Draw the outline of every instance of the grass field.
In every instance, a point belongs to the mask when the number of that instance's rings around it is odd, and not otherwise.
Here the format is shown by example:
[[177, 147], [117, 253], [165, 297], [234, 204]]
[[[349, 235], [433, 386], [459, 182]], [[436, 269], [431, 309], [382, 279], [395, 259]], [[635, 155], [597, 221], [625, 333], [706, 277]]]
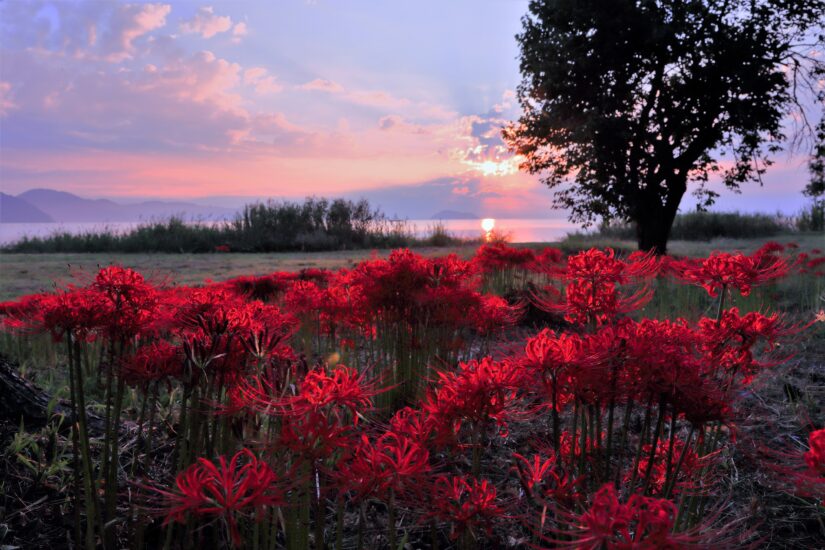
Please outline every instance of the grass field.
[[[242, 275], [264, 274], [274, 271], [297, 271], [309, 267], [335, 269], [350, 266], [375, 254], [385, 258], [390, 250], [348, 250], [330, 252], [284, 253], [132, 254], [80, 253], [52, 254], [0, 254], [0, 300], [9, 300], [23, 295], [53, 288], [55, 280], [59, 283], [69, 282], [85, 273], [94, 273], [98, 267], [115, 264], [136, 269], [154, 281], [174, 280], [175, 284], [197, 284], [207, 280], [221, 280]], [[707, 242], [687, 241], [671, 241], [670, 252], [675, 255], [692, 256], [708, 255], [712, 250], [752, 252], [765, 243], [764, 239], [715, 239]], [[558, 243], [525, 243], [519, 246], [539, 247], [558, 246], [567, 251], [610, 246], [618, 249], [635, 250], [635, 242], [589, 237], [572, 236]], [[795, 234], [779, 235], [774, 240], [781, 243], [796, 242], [802, 251], [825, 247], [825, 238], [820, 234]], [[473, 254], [478, 246], [416, 248], [416, 252], [425, 256], [432, 256], [454, 253], [466, 258]]]
[[[375, 254], [386, 256], [390, 250], [350, 250], [346, 251], [294, 253], [269, 253], [147, 254], [70, 253], [64, 254], [0, 254], [0, 300], [12, 299], [23, 295], [53, 288], [53, 281], [68, 282], [84, 273], [95, 273], [98, 267], [114, 264], [134, 268], [154, 281], [174, 280], [175, 284], [198, 284], [207, 279], [221, 280], [237, 276], [263, 274], [275, 271], [297, 271], [310, 267], [334, 269], [350, 266]], [[455, 252], [464, 255], [471, 255], [475, 247], [433, 248], [415, 249], [419, 253], [428, 256]]]

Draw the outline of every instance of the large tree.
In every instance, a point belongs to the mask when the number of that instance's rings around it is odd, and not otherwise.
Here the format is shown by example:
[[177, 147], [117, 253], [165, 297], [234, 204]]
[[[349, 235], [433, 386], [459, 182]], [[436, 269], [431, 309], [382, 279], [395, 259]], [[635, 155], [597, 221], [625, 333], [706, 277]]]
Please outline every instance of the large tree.
[[821, 0], [533, 0], [522, 22], [520, 66], [523, 80], [517, 91], [524, 115], [504, 129], [504, 138], [512, 150], [524, 156], [522, 168], [543, 176], [543, 181], [555, 191], [554, 206], [569, 209], [572, 221], [586, 224], [617, 219], [636, 223], [640, 249], [665, 252], [670, 230], [681, 200], [691, 184], [701, 206], [710, 206], [718, 194], [706, 186], [713, 172], [719, 172], [725, 185], [736, 191], [743, 182], [759, 179], [783, 139], [791, 111], [800, 125], [810, 129], [804, 114], [812, 99], [799, 99], [803, 88], [816, 92], [816, 66], [822, 62], [816, 51], [823, 43], [822, 31], [825, 3]]

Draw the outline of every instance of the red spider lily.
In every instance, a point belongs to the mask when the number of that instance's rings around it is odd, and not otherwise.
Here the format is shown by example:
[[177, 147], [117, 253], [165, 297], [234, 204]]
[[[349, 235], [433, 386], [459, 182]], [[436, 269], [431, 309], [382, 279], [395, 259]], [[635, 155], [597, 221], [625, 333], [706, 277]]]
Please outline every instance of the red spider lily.
[[552, 455], [544, 461], [539, 454], [534, 455], [532, 463], [521, 454], [515, 453], [512, 455], [517, 461], [515, 467], [519, 475], [519, 477], [525, 489], [528, 493], [532, 493], [534, 486], [541, 484], [547, 475], [551, 473], [556, 463], [555, 456]]
[[[665, 440], [659, 441], [651, 463], [650, 454], [652, 448], [651, 444], [644, 445], [642, 449], [642, 458], [637, 465], [636, 479], [644, 480], [648, 473], [648, 468], [651, 468], [650, 479], [647, 489], [653, 494], [662, 494], [666, 488], [666, 484], [672, 484], [672, 493], [677, 494], [690, 483], [691, 478], [701, 465], [700, 460], [693, 448], [687, 445], [680, 439], [675, 439], [672, 448], [669, 441]], [[632, 476], [628, 472], [627, 480]]]
[[806, 468], [802, 470], [798, 469], [784, 472], [786, 476], [790, 481], [796, 493], [802, 496], [814, 497], [819, 500], [820, 505], [825, 504], [825, 428], [809, 433], [809, 449], [802, 455]]
[[285, 341], [294, 331], [296, 323], [292, 317], [284, 314], [275, 306], [256, 301], [247, 302], [223, 288], [214, 286], [200, 289], [191, 289], [178, 299], [171, 317], [171, 325], [181, 338], [187, 358], [205, 372], [219, 372], [223, 376], [233, 373], [243, 373], [247, 366], [244, 351], [259, 362], [268, 358], [289, 359], [293, 353]]
[[155, 291], [153, 287], [147, 283], [141, 274], [130, 268], [125, 268], [118, 266], [111, 266], [100, 269], [91, 287], [103, 293], [113, 302], [120, 302], [139, 305], [154, 298]]
[[802, 266], [802, 273], [811, 273], [817, 276], [822, 276], [825, 272], [825, 271], [821, 266], [825, 266], [825, 257], [820, 257], [812, 259], [802, 262], [800, 262]]
[[497, 503], [497, 492], [495, 487], [486, 479], [481, 480], [456, 476], [451, 477], [440, 475], [434, 480], [432, 505], [436, 508], [430, 515], [440, 520], [450, 522], [451, 526], [450, 537], [455, 539], [465, 532], [473, 533], [479, 528], [483, 529], [489, 536], [492, 532], [495, 521], [505, 517], [504, 509]]
[[283, 302], [288, 311], [300, 316], [311, 313], [316, 313], [322, 306], [323, 296], [324, 292], [315, 282], [302, 280], [294, 283], [284, 294]]
[[128, 384], [133, 385], [144, 386], [149, 383], [169, 378], [175, 378], [181, 375], [183, 368], [183, 355], [181, 349], [164, 340], [160, 340], [138, 348], [130, 357], [124, 358], [120, 373]]
[[767, 316], [757, 312], [752, 312], [740, 317], [738, 308], [732, 308], [723, 313], [718, 322], [714, 319], [704, 318], [699, 321], [698, 337], [700, 342], [700, 350], [705, 356], [708, 367], [714, 374], [720, 370], [729, 374], [729, 383], [736, 374], [744, 374], [743, 384], [748, 384], [755, 374], [770, 364], [757, 362], [753, 356], [753, 347], [760, 342], [766, 342], [771, 349], [780, 336], [787, 335], [797, 329], [785, 326], [778, 314]]
[[685, 419], [695, 426], [701, 426], [710, 422], [727, 422], [732, 412], [730, 396], [724, 391], [717, 380], [704, 376], [697, 370], [690, 370], [678, 375], [681, 381], [679, 385], [675, 387], [675, 393], [668, 397], [677, 413], [684, 415]]
[[352, 446], [352, 426], [342, 424], [338, 418], [325, 414], [320, 411], [304, 411], [292, 413], [288, 410], [282, 418], [280, 435], [277, 445], [291, 452], [295, 458], [310, 464], [317, 464]]
[[573, 398], [573, 386], [581, 386], [573, 381], [578, 377], [590, 378], [596, 370], [601, 372], [598, 378], [609, 382], [609, 377], [604, 377], [604, 370], [595, 368], [602, 363], [605, 356], [602, 352], [609, 350], [609, 346], [594, 352], [592, 346], [587, 345], [586, 339], [576, 334], [562, 333], [557, 335], [548, 329], [544, 329], [537, 335], [526, 342], [523, 365], [529, 375], [526, 379], [528, 384], [533, 381], [538, 381], [537, 386], [545, 392], [540, 406], [549, 409], [552, 417], [553, 439], [554, 448], [558, 453], [560, 445], [560, 421], [559, 414]]
[[309, 372], [300, 383], [300, 388], [299, 392], [290, 405], [290, 410], [299, 410], [305, 408], [312, 410], [326, 409], [337, 415], [339, 411], [346, 410], [351, 414], [355, 425], [358, 421], [358, 415], [372, 407], [372, 398], [382, 390], [377, 389], [375, 381], [367, 379], [366, 373], [360, 373], [355, 369], [339, 364], [328, 373], [324, 368], [319, 367]]
[[634, 280], [652, 277], [657, 274], [659, 266], [659, 259], [654, 255], [647, 253], [636, 252], [630, 255], [627, 261], [616, 259], [614, 250], [610, 248], [603, 250], [591, 249], [569, 257], [564, 275], [565, 279], [572, 280], [576, 279], [589, 281], [595, 285], [608, 284], [624, 284]]
[[319, 313], [323, 332], [334, 336], [338, 327], [345, 327], [364, 331], [368, 335], [377, 311], [372, 311], [365, 296], [361, 278], [354, 271], [340, 270], [330, 278], [328, 287], [322, 290], [320, 297]]
[[582, 324], [592, 319], [599, 324], [603, 324], [619, 315], [640, 309], [654, 296], [651, 288], [641, 288], [631, 295], [621, 296], [613, 283], [609, 283], [597, 286], [587, 281], [570, 283], [566, 288], [566, 294], [567, 302], [565, 310], [565, 317], [568, 321]]
[[558, 337], [550, 328], [545, 328], [535, 336], [530, 338], [525, 345], [525, 366], [529, 369], [538, 373], [557, 373], [566, 367], [577, 362], [581, 356], [582, 340], [577, 334], [569, 333], [561, 333]]
[[397, 323], [401, 326], [414, 326], [426, 323], [462, 326], [466, 324], [469, 310], [478, 307], [480, 296], [475, 290], [478, 284], [472, 264], [452, 255], [441, 258], [425, 259], [405, 249], [393, 251], [387, 260], [373, 260], [361, 263], [342, 280], [336, 284], [348, 284], [357, 290], [356, 295], [364, 301], [356, 308], [364, 311], [362, 319], [381, 318], [384, 322]]
[[95, 331], [102, 325], [108, 312], [107, 301], [100, 293], [89, 289], [71, 289], [53, 294], [42, 295], [38, 305], [38, 310], [33, 318], [28, 321], [32, 328], [44, 330], [51, 333], [56, 340], [60, 340], [64, 334], [70, 333], [78, 339], [92, 339]]
[[34, 294], [24, 296], [16, 301], [9, 301], [0, 303], [0, 317], [3, 327], [10, 330], [43, 330], [42, 320], [43, 306], [49, 299], [49, 294]]
[[390, 420], [390, 430], [395, 433], [423, 444], [428, 440], [432, 432], [433, 428], [432, 422], [428, 421], [428, 418], [423, 411], [409, 407], [404, 407], [396, 412]]
[[771, 481], [779, 489], [799, 496], [817, 499], [820, 505], [825, 504], [825, 428], [809, 432], [808, 448], [804, 453], [800, 452], [797, 447], [776, 449], [773, 445], [769, 447], [759, 445], [758, 450], [762, 456], [761, 461], [764, 468], [771, 471], [775, 474]]
[[521, 308], [517, 306], [512, 306], [503, 298], [493, 295], [482, 295], [477, 302], [477, 307], [473, 308], [466, 312], [468, 314], [466, 318], [474, 329], [485, 335], [491, 334], [513, 325], [517, 322], [521, 314]]
[[809, 450], [805, 452], [803, 456], [806, 464], [811, 471], [816, 473], [821, 476], [825, 476], [825, 428], [811, 432], [809, 435]]
[[555, 271], [557, 267], [556, 265], [563, 261], [563, 253], [559, 248], [546, 247], [539, 252], [535, 254], [534, 261], [526, 267], [528, 269], [535, 272], [544, 273], [551, 273]]
[[187, 357], [194, 363], [204, 368], [217, 357], [228, 353], [232, 338], [229, 315], [229, 310], [242, 303], [240, 299], [226, 290], [216, 287], [186, 289], [182, 295], [176, 297], [170, 321], [173, 329], [177, 332], [183, 341]]
[[352, 422], [357, 425], [360, 414], [372, 408], [374, 396], [386, 390], [377, 388], [376, 380], [367, 379], [367, 373], [360, 373], [355, 369], [339, 364], [328, 371], [323, 367], [318, 367], [308, 372], [298, 384], [297, 394], [284, 397], [270, 381], [264, 381], [259, 377], [244, 381], [241, 385], [244, 398], [249, 407], [264, 413], [296, 417], [317, 412], [332, 418], [343, 419], [345, 413], [349, 413]]
[[542, 296], [534, 296], [534, 301], [539, 308], [549, 312], [564, 313], [567, 320], [574, 323], [585, 324], [591, 322], [603, 324], [611, 320], [617, 315], [638, 309], [652, 298], [652, 290], [644, 287], [629, 295], [620, 292], [616, 285], [639, 281], [656, 275], [660, 262], [651, 254], [634, 255], [626, 262], [617, 259], [613, 250], [609, 248], [604, 251], [593, 249], [568, 257], [566, 269], [553, 272], [567, 282], [564, 301], [559, 301], [553, 286], [546, 288]]
[[232, 308], [226, 313], [230, 329], [237, 333], [246, 351], [254, 358], [260, 361], [271, 355], [284, 359], [291, 359], [292, 351], [284, 341], [295, 331], [296, 323], [294, 318], [281, 312], [279, 308], [255, 300]]
[[483, 272], [487, 273], [496, 271], [512, 269], [525, 269], [536, 261], [535, 253], [530, 249], [524, 248], [514, 248], [509, 246], [505, 243], [492, 243], [483, 245], [477, 250], [472, 262]]
[[389, 432], [379, 437], [376, 441], [372, 442], [364, 434], [354, 450], [352, 458], [344, 464], [339, 465], [337, 474], [341, 479], [344, 486], [355, 490], [360, 499], [368, 495], [374, 495], [381, 499], [387, 500], [391, 494], [402, 496], [410, 492], [418, 492], [421, 484], [430, 470], [429, 453], [425, 447], [415, 440]]
[[229, 322], [227, 318], [227, 312], [233, 307], [242, 303], [239, 297], [219, 286], [209, 286], [200, 288], [186, 288], [176, 297], [174, 305], [174, 320], [181, 329], [199, 329], [207, 333], [216, 334], [225, 332], [228, 328]]
[[226, 522], [234, 546], [241, 546], [241, 537], [237, 523], [238, 516], [244, 512], [269, 506], [279, 506], [284, 504], [283, 494], [277, 485], [278, 479], [274, 471], [246, 448], [234, 455], [227, 464], [226, 457], [220, 456], [217, 466], [213, 461], [201, 458], [176, 477], [176, 486], [170, 490], [155, 489], [166, 498], [166, 518], [164, 524], [171, 522], [185, 523], [187, 514], [199, 516], [219, 518]]
[[[493, 300], [485, 300], [486, 296], [483, 296], [471, 288], [446, 285], [422, 288], [418, 294], [415, 313], [420, 319], [409, 319], [411, 325], [421, 324], [422, 320], [428, 325], [455, 328], [466, 326], [475, 326], [480, 330], [494, 330], [500, 326], [505, 326], [515, 320], [515, 312], [503, 300], [490, 296]], [[496, 321], [504, 325], [495, 325]]]
[[540, 333], [528, 340], [525, 347], [524, 367], [540, 380], [547, 390], [555, 394], [551, 404], [559, 411], [570, 398], [569, 390], [574, 377], [604, 362], [608, 348], [600, 350], [589, 344], [587, 338], [573, 333], [555, 333], [549, 329], [543, 329]]
[[428, 395], [422, 407], [425, 412], [444, 435], [457, 434], [465, 421], [476, 425], [483, 425], [490, 421], [494, 421], [500, 426], [505, 426], [507, 421], [514, 413], [517, 402], [515, 398], [516, 390], [519, 386], [519, 372], [511, 362], [497, 362], [487, 357], [479, 361], [473, 360], [459, 365], [459, 369], [456, 373], [439, 372], [437, 385]]
[[740, 253], [734, 253], [715, 252], [709, 257], [703, 260], [686, 259], [679, 262], [672, 262], [671, 267], [679, 279], [687, 283], [693, 284], [703, 287], [711, 297], [717, 296], [720, 289], [729, 288], [736, 288], [744, 296], [749, 295], [752, 287], [760, 285], [783, 276], [788, 272], [789, 266], [784, 259], [769, 253], [757, 253], [751, 256], [747, 256]]
[[609, 549], [622, 549], [626, 548], [645, 549], [676, 548], [680, 547], [678, 539], [672, 532], [677, 513], [677, 507], [669, 500], [650, 498], [633, 494], [625, 504], [620, 503], [615, 487], [611, 484], [606, 484], [596, 494], [590, 509], [580, 516], [581, 533], [576, 536], [576, 548]]
[[533, 455], [532, 461], [520, 454], [514, 452], [513, 456], [516, 460], [515, 467], [520, 481], [527, 495], [543, 504], [546, 500], [552, 502], [554, 506], [572, 507], [581, 497], [578, 487], [583, 478], [573, 479], [569, 474], [565, 473], [558, 468], [556, 455], [552, 454], [546, 460], [539, 454]]
[[773, 254], [785, 251], [785, 246], [775, 241], [769, 241], [764, 244], [757, 250], [755, 254], [759, 255], [764, 254]]
[[143, 331], [154, 318], [157, 307], [158, 293], [152, 286], [147, 283], [141, 274], [131, 269], [117, 266], [110, 266], [100, 270], [90, 288], [100, 293], [109, 300], [104, 315], [102, 328], [110, 339], [127, 338], [133, 337]]
[[429, 273], [430, 278], [429, 283], [432, 286], [446, 286], [456, 288], [464, 286], [475, 288], [479, 285], [476, 275], [476, 269], [472, 262], [461, 259], [455, 254], [450, 254], [445, 256], [430, 258], [425, 267]]
[[671, 396], [678, 392], [683, 380], [698, 368], [694, 352], [696, 336], [683, 319], [663, 320], [644, 319], [637, 323], [629, 321], [623, 325], [624, 339], [624, 352], [628, 367], [623, 374], [623, 382], [632, 395], [657, 396], [664, 395]]
[[332, 282], [328, 288], [323, 288], [313, 280], [299, 280], [293, 283], [283, 296], [284, 308], [302, 320], [304, 327], [320, 333], [334, 336], [338, 327], [347, 326], [359, 328], [366, 326], [367, 313], [362, 308], [362, 300], [359, 293], [359, 289], [355, 289], [345, 284], [346, 277], [331, 277]]
[[363, 262], [351, 273], [353, 284], [361, 289], [368, 309], [377, 312], [381, 312], [398, 320], [403, 320], [415, 310], [419, 292], [428, 286], [430, 275], [426, 260], [406, 249], [392, 251], [387, 260], [374, 260]]

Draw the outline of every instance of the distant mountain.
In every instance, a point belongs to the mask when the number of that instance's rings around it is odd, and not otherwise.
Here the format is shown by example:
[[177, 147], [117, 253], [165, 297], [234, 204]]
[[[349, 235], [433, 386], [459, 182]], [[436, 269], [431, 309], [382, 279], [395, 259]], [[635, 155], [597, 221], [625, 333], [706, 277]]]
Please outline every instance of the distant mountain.
[[0, 223], [46, 223], [55, 221], [52, 217], [23, 199], [0, 192]]
[[[178, 216], [187, 219], [228, 219], [234, 216], [236, 209], [216, 206], [206, 206], [183, 202], [148, 201], [131, 204], [122, 204], [106, 199], [87, 199], [70, 193], [48, 189], [32, 189], [13, 197], [43, 213], [51, 219], [46, 221], [65, 222], [122, 222], [149, 221], [155, 219], [167, 219], [172, 216]], [[12, 203], [10, 210], [17, 210], [16, 203]], [[11, 221], [3, 215], [2, 222]]]
[[478, 219], [477, 215], [471, 213], [453, 210], [442, 210], [432, 215], [430, 219], [437, 220], [466, 219]]

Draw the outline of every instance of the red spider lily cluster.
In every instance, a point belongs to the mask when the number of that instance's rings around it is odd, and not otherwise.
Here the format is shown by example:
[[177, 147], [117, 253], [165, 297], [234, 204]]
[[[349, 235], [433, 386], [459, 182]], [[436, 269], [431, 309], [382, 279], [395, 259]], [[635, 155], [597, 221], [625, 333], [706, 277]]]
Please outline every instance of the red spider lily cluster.
[[603, 324], [621, 314], [636, 310], [652, 298], [652, 291], [644, 285], [632, 292], [626, 291], [626, 285], [642, 282], [657, 275], [659, 261], [656, 256], [634, 253], [626, 260], [618, 259], [612, 249], [602, 250], [592, 249], [569, 257], [564, 267], [554, 265], [548, 266], [548, 272], [565, 284], [563, 298], [554, 285], [545, 286], [544, 293], [536, 297], [537, 305], [549, 311], [562, 312], [569, 322], [579, 324]]
[[441, 519], [451, 524], [450, 537], [455, 538], [466, 532], [481, 528], [490, 534], [496, 521], [502, 519], [505, 515], [505, 511], [497, 501], [497, 492], [495, 487], [487, 480], [472, 479], [468, 481], [465, 477], [441, 475], [435, 478], [434, 487], [433, 502], [435, 506], [434, 517]]
[[[783, 361], [778, 345], [805, 327], [782, 316], [722, 307], [736, 289], [743, 295], [807, 264], [786, 257], [784, 247], [767, 246], [753, 255], [715, 254], [704, 260], [662, 260], [642, 253], [623, 257], [612, 250], [590, 250], [564, 258], [558, 250], [533, 251], [489, 243], [469, 262], [455, 256], [425, 258], [403, 249], [336, 272], [317, 270], [243, 277], [193, 288], [153, 285], [131, 269], [105, 267], [90, 284], [0, 304], [3, 326], [22, 337], [45, 332], [65, 345], [78, 444], [75, 476], [86, 515], [83, 546], [115, 545], [119, 493], [128, 486], [141, 492], [149, 503], [140, 508], [139, 539], [163, 517], [167, 541], [215, 535], [232, 547], [321, 547], [356, 540], [359, 546], [397, 548], [401, 532], [424, 545], [444, 543], [466, 548], [500, 544], [507, 526], [521, 524], [525, 543], [597, 548], [670, 548], [714, 545], [713, 534], [728, 536], [712, 512], [720, 449], [731, 444], [737, 401], [753, 379]], [[656, 319], [639, 316], [663, 276], [704, 288], [719, 299], [715, 317]], [[128, 387], [135, 388], [139, 445], [131, 456], [119, 457], [119, 421], [127, 408]], [[527, 337], [514, 335], [524, 299], [560, 316], [556, 327], [535, 327]], [[93, 446], [86, 424], [92, 378], [106, 409], [107, 440]], [[812, 433], [800, 485], [825, 476], [825, 431]], [[505, 283], [521, 294], [521, 302], [487, 292]], [[88, 368], [88, 355], [101, 357], [100, 368]], [[130, 459], [131, 481], [117, 474]]]
[[717, 296], [719, 292], [728, 289], [737, 289], [742, 295], [747, 296], [753, 287], [778, 278], [789, 272], [787, 262], [781, 257], [773, 254], [774, 248], [763, 248], [757, 253], [751, 256], [744, 255], [740, 253], [715, 253], [706, 259], [702, 260], [688, 259], [671, 263], [670, 268], [674, 270], [681, 279], [687, 282], [701, 286], [712, 296]]
[[225, 456], [221, 456], [217, 465], [211, 461], [202, 458], [177, 475], [175, 486], [172, 490], [157, 489], [158, 493], [166, 497], [166, 522], [175, 521], [184, 524], [189, 515], [219, 518], [225, 521], [234, 544], [241, 545], [241, 536], [237, 524], [237, 515], [283, 504], [283, 495], [278, 486], [278, 479], [275, 473], [267, 463], [260, 460], [248, 450], [245, 449], [235, 454], [228, 463]]

